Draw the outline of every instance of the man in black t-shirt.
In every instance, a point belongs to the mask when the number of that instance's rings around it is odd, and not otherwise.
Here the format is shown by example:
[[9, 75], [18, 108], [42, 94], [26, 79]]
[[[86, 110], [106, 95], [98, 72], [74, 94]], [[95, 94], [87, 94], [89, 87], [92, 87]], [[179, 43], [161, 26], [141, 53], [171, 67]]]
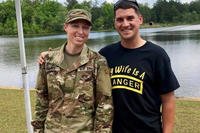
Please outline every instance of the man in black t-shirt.
[[102, 55], [106, 57], [109, 66], [111, 70], [112, 93], [113, 97], [114, 110], [113, 133], [172, 133], [173, 131], [175, 110], [175, 101], [174, 90], [178, 88], [179, 84], [172, 70], [169, 57], [168, 56], [164, 49], [159, 46], [152, 43], [141, 38], [139, 31], [139, 27], [143, 22], [143, 18], [139, 10], [138, 3], [134, 0], [118, 0], [114, 5], [114, 11], [115, 17], [114, 24], [116, 29], [121, 37], [121, 41], [114, 44], [109, 45], [99, 51]]

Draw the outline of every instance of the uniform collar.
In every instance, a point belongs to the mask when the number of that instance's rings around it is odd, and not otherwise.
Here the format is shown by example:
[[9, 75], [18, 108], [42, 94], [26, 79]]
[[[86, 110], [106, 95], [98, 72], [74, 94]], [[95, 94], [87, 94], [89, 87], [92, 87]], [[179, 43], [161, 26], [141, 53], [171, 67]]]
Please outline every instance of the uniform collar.
[[86, 45], [85, 43], [83, 47], [83, 48], [80, 55], [77, 60], [76, 62], [75, 62], [70, 66], [63, 65], [67, 63], [63, 63], [64, 59], [64, 54], [65, 48], [67, 44], [66, 42], [64, 45], [62, 45], [59, 51], [54, 57], [52, 61], [54, 63], [64, 69], [68, 71], [72, 71], [87, 63], [89, 60], [89, 49]]

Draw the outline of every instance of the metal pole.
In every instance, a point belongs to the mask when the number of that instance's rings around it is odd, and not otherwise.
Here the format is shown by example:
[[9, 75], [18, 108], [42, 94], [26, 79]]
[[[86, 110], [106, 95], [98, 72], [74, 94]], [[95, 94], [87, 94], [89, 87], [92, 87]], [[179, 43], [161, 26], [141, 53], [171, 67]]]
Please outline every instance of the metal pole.
[[15, 0], [16, 16], [17, 20], [18, 34], [19, 44], [20, 52], [20, 56], [22, 71], [23, 86], [24, 92], [25, 107], [26, 111], [26, 121], [28, 132], [29, 133], [33, 133], [33, 129], [31, 125], [32, 116], [31, 112], [30, 95], [29, 89], [28, 86], [28, 79], [27, 81], [28, 77], [27, 72], [26, 60], [25, 51], [24, 42], [23, 29], [22, 22], [21, 11], [21, 7], [20, 0]]

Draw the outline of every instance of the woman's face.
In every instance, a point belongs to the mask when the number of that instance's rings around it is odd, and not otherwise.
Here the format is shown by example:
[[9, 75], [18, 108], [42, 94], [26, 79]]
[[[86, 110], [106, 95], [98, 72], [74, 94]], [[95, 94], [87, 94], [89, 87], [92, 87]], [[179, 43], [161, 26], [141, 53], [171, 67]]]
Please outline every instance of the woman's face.
[[91, 27], [89, 23], [85, 20], [83, 20], [79, 19], [81, 20], [76, 20], [72, 22], [68, 23], [64, 25], [64, 30], [66, 31], [68, 38], [68, 44], [70, 44], [80, 47], [81, 45], [82, 47], [84, 43], [87, 43], [85, 42], [89, 39], [88, 38], [90, 31]]

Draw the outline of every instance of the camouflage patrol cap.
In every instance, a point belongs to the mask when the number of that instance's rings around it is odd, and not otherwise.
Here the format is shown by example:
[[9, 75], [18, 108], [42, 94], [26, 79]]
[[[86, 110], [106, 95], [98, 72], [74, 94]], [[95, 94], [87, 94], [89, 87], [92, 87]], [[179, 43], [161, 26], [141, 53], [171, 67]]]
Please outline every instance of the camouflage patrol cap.
[[81, 19], [84, 20], [88, 21], [91, 26], [92, 24], [91, 20], [91, 16], [90, 12], [86, 11], [88, 10], [80, 9], [74, 9], [70, 10], [67, 14], [66, 18], [65, 23], [69, 23], [73, 21]]

